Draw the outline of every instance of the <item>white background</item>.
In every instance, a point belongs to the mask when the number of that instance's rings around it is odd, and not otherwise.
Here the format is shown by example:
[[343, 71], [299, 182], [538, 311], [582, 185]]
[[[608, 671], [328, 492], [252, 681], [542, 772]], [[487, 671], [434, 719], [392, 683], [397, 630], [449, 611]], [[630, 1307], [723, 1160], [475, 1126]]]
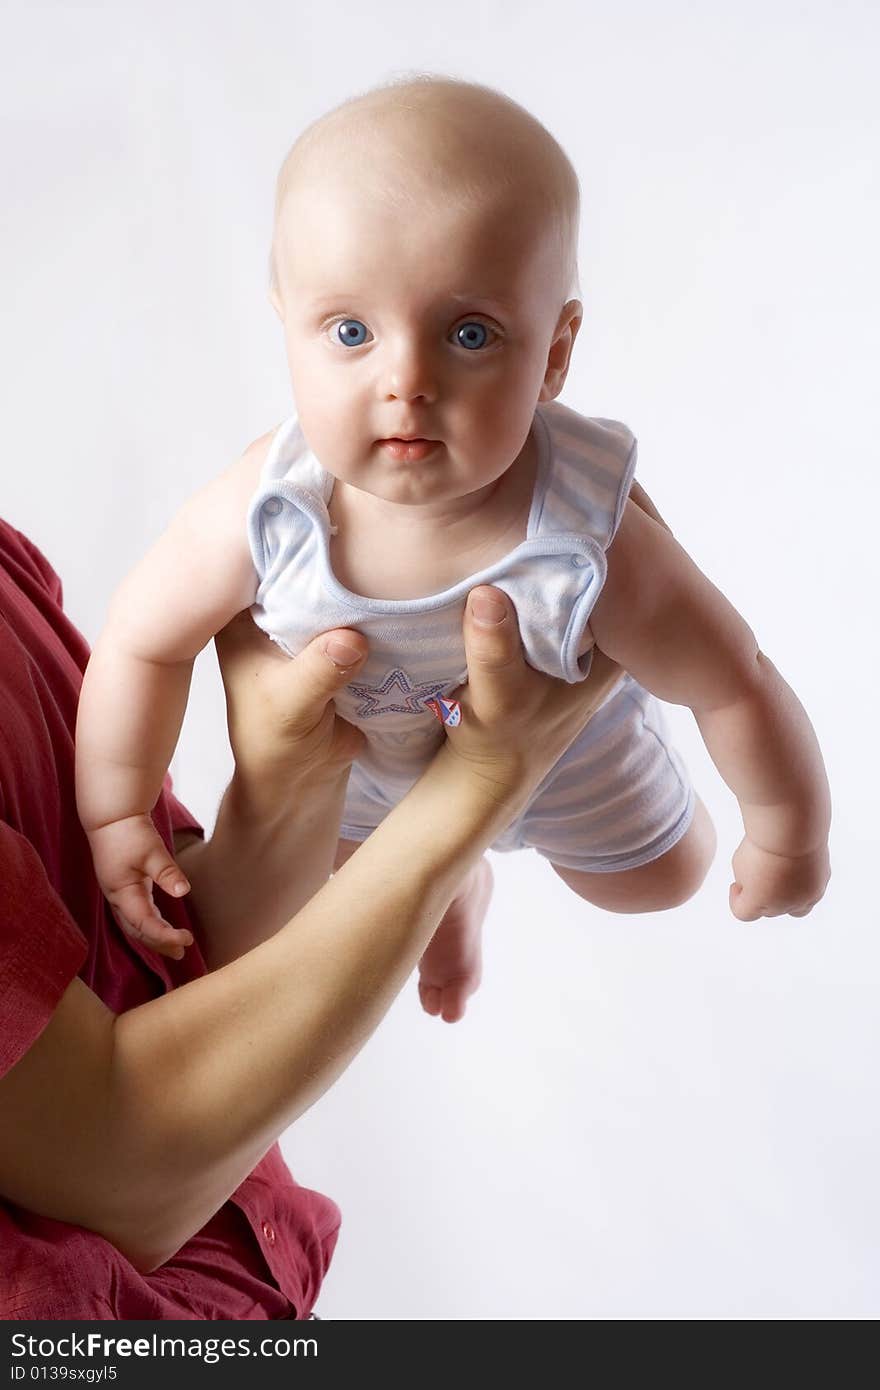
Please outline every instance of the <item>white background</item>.
[[[581, 272], [587, 314], [564, 400], [582, 412], [624, 419], [640, 438], [640, 478], [696, 561], [739, 608], [812, 717], [826, 757], [834, 793], [833, 883], [811, 917], [738, 924], [728, 911], [729, 859], [742, 834], [735, 801], [714, 770], [687, 709], [670, 710], [676, 738], [719, 831], [720, 853], [703, 889], [687, 906], [665, 915], [613, 917], [576, 900], [534, 855], [496, 857], [497, 890], [486, 929], [486, 979], [464, 1022], [451, 1028], [421, 1014], [413, 981], [347, 1075], [283, 1141], [297, 1177], [334, 1195], [344, 1208], [343, 1236], [319, 1308], [326, 1317], [351, 1319], [864, 1318], [878, 1316], [877, 857], [878, 326], [877, 8], [854, 0], [722, 4], [482, 0], [214, 4], [128, 3], [2, 5], [3, 513], [41, 544], [65, 579], [68, 611], [93, 640], [111, 590], [181, 500], [292, 409], [279, 325], [266, 299], [266, 277], [275, 171], [302, 125], [354, 91], [414, 67], [496, 84], [536, 113], [567, 148], [583, 181]], [[209, 823], [229, 768], [213, 657], [203, 657], [176, 769], [180, 792]]]

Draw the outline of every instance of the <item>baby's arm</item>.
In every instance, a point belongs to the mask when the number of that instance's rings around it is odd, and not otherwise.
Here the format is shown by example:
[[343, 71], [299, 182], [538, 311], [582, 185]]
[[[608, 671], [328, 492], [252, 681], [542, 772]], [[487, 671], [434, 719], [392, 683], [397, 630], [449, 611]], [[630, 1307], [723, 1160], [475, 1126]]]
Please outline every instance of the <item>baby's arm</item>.
[[669, 533], [629, 501], [608, 556], [608, 575], [589, 622], [598, 646], [661, 699], [691, 707], [716, 768], [739, 800], [746, 835], [734, 858], [735, 883], [731, 888], [731, 907], [742, 920], [785, 913], [804, 916], [823, 894], [829, 877], [827, 839], [830, 823], [830, 796], [823, 761], [812, 726], [793, 692], [759, 648], [754, 635], [739, 613], [703, 574]]
[[164, 924], [152, 900], [150, 880], [176, 896], [189, 890], [187, 880], [167, 851], [150, 818], [180, 732], [195, 656], [226, 622], [253, 602], [257, 581], [247, 543], [245, 512], [258, 479], [265, 441], [257, 441], [238, 462], [182, 507], [164, 534], [121, 584], [111, 602], [107, 622], [95, 647], [83, 683], [77, 722], [76, 781], [78, 811], [91, 845], [97, 876], [108, 899], [127, 930], [178, 957], [188, 936]]

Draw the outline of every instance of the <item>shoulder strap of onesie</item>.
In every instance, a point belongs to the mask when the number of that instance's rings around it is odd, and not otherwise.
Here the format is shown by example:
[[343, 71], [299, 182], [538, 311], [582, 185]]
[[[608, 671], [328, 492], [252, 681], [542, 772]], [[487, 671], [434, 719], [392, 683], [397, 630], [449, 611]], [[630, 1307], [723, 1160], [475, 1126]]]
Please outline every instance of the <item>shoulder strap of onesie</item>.
[[252, 558], [262, 585], [270, 580], [277, 569], [285, 567], [311, 533], [312, 524], [308, 517], [316, 514], [325, 514], [335, 480], [320, 464], [308, 446], [295, 414], [280, 425], [274, 434], [261, 470], [258, 486], [250, 501], [247, 526]]
[[314, 492], [324, 502], [328, 501], [332, 488], [332, 477], [322, 467], [308, 446], [296, 415], [292, 415], [279, 426], [272, 440], [261, 470], [260, 487], [284, 479], [307, 491]]
[[543, 488], [536, 488], [536, 513], [530, 519], [530, 535], [561, 534], [588, 535], [604, 549], [608, 548], [620, 522], [635, 472], [637, 451], [636, 439], [626, 425], [612, 420], [585, 417], [558, 402], [539, 405], [536, 414], [547, 430], [542, 468], [546, 471]]
[[536, 547], [532, 553], [523, 555], [500, 586], [506, 589], [516, 606], [522, 640], [531, 665], [570, 682], [583, 679], [589, 670], [593, 654], [577, 655], [584, 629], [608, 573], [605, 555], [620, 522], [635, 471], [636, 441], [630, 430], [619, 422], [585, 417], [556, 402], [540, 404], [535, 412], [540, 461], [528, 527], [527, 547]]

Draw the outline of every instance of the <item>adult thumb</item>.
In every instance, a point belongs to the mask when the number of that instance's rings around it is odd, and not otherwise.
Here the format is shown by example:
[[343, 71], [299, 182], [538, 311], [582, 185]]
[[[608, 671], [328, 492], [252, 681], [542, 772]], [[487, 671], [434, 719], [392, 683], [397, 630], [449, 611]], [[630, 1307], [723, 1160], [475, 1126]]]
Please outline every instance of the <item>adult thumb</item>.
[[497, 587], [481, 586], [470, 592], [467, 603], [464, 632], [469, 668], [472, 660], [489, 669], [507, 665], [520, 658], [521, 648], [514, 607], [506, 593]]
[[470, 700], [477, 712], [484, 703], [487, 707], [508, 704], [516, 698], [514, 677], [523, 670], [524, 662], [515, 609], [507, 594], [495, 587], [481, 586], [471, 591], [467, 601], [463, 630], [467, 661]]
[[315, 638], [290, 661], [288, 678], [295, 702], [288, 718], [295, 722], [298, 715], [308, 722], [314, 719], [323, 709], [336, 692], [345, 686], [362, 665], [368, 653], [367, 639], [355, 630], [341, 629], [324, 633]]

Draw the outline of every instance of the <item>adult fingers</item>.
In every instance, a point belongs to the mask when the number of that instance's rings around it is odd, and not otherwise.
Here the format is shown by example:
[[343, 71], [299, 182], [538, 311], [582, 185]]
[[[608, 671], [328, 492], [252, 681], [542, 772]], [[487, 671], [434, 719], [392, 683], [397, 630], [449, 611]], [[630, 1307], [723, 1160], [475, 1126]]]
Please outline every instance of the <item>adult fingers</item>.
[[469, 593], [463, 626], [468, 672], [469, 702], [478, 716], [509, 707], [516, 699], [517, 676], [524, 672], [525, 666], [514, 606], [506, 594], [498, 588], [480, 585]]
[[363, 635], [353, 630], [337, 629], [320, 635], [290, 661], [284, 679], [290, 695], [285, 722], [293, 732], [299, 727], [306, 729], [313, 727], [334, 695], [347, 684], [362, 665], [368, 653], [368, 643]]

